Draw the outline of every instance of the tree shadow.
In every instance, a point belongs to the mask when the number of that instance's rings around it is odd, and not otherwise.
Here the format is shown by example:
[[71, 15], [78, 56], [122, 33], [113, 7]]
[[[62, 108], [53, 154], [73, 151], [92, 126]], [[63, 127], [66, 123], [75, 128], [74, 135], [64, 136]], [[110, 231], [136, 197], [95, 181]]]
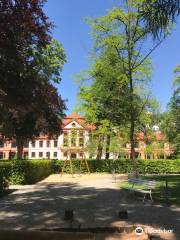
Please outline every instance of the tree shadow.
[[[88, 230], [93, 232], [93, 229], [99, 229], [103, 228], [110, 229], [117, 228], [122, 229], [128, 226], [151, 226], [159, 229], [174, 230], [174, 235], [173, 239], [180, 239], [179, 233], [180, 219], [180, 210], [175, 207], [171, 207], [171, 208], [147, 201], [144, 203], [140, 200], [135, 198], [124, 190], [108, 188], [84, 187], [77, 183], [58, 183], [54, 184], [38, 184], [33, 188], [19, 190], [0, 200], [0, 230], [6, 230], [10, 229], [19, 230], [43, 230], [66, 231], [72, 229], [79, 229], [79, 231]], [[64, 211], [67, 209], [74, 209], [74, 222], [64, 221]], [[121, 210], [128, 210], [128, 219], [124, 220], [120, 220], [117, 213]]]

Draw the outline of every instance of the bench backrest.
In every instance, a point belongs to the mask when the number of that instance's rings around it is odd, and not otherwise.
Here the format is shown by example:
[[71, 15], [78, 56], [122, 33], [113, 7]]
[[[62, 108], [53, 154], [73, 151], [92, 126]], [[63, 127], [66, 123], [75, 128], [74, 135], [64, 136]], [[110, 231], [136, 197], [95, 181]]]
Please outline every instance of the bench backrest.
[[127, 180], [129, 181], [128, 182], [134, 185], [141, 185], [147, 188], [152, 189], [150, 188], [155, 188], [156, 184], [156, 181], [151, 181], [140, 179], [131, 178]]

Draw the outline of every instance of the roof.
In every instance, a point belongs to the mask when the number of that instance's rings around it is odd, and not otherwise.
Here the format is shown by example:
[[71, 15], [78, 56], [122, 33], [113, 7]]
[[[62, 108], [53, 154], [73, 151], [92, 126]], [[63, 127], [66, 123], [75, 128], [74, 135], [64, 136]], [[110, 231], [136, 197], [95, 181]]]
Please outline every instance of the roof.
[[79, 124], [83, 126], [85, 129], [90, 130], [94, 130], [97, 128], [94, 125], [90, 124], [88, 124], [85, 122], [85, 118], [74, 112], [64, 118], [62, 122], [62, 128], [63, 128], [73, 121], [75, 121]]
[[[156, 131], [155, 133], [154, 131], [154, 134], [156, 138], [157, 141], [161, 141], [162, 140], [164, 136], [163, 135], [160, 131]], [[145, 134], [142, 132], [138, 133], [137, 136], [138, 140], [144, 140], [145, 138]], [[152, 136], [147, 136], [150, 141], [151, 137]]]
[[85, 118], [81, 116], [74, 112], [69, 115], [64, 118], [66, 119], [83, 119]]

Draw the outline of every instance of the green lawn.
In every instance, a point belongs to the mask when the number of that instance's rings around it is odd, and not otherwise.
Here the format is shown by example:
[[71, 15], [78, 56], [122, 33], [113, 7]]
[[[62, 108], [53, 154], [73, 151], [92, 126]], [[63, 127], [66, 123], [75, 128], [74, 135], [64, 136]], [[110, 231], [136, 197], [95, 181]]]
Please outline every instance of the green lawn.
[[[172, 205], [172, 204], [179, 205], [180, 205], [180, 175], [175, 175], [177, 176], [147, 176], [142, 178], [148, 180], [153, 180], [157, 181], [157, 183], [156, 187], [153, 191], [153, 199], [158, 202], [162, 203], [166, 203]], [[124, 182], [120, 184], [120, 188], [133, 186], [127, 182]], [[166, 186], [166, 178], [168, 182], [168, 201], [165, 196], [166, 196], [165, 192]], [[137, 187], [142, 189], [142, 186], [139, 186]]]

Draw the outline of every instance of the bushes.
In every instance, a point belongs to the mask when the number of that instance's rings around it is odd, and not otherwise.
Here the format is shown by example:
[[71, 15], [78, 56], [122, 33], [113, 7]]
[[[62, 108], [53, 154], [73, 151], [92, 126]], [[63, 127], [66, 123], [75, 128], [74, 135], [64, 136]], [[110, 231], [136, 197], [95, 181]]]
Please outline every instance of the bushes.
[[[59, 173], [63, 166], [64, 161], [60, 160], [24, 160], [20, 161], [6, 161], [0, 162], [0, 192], [7, 186], [7, 180], [12, 184], [33, 184], [43, 179], [48, 176], [52, 173]], [[166, 173], [180, 173], [180, 160], [137, 160], [137, 164], [138, 172], [143, 174]], [[117, 173], [127, 173], [131, 171], [132, 165], [131, 160], [121, 159], [116, 160], [88, 160], [89, 167], [91, 173], [96, 172], [102, 173], [104, 172], [111, 173], [113, 170]], [[78, 174], [79, 168], [79, 160], [73, 160], [73, 171]], [[82, 169], [82, 173], [87, 172], [86, 166], [84, 160], [83, 162]], [[68, 162], [64, 172], [70, 173], [70, 166]]]
[[[161, 173], [159, 174], [166, 173], [180, 173], [180, 160], [137, 160], [137, 164], [138, 172], [141, 173], [146, 174]], [[123, 159], [119, 159], [117, 160], [88, 160], [89, 168], [90, 168], [90, 172], [106, 172], [110, 173], [114, 170], [118, 173], [126, 173], [131, 172], [132, 166], [132, 164], [130, 160]], [[60, 172], [62, 168], [63, 164], [63, 160], [56, 160], [53, 166], [54, 172]], [[73, 170], [76, 174], [79, 170], [78, 165], [79, 164], [78, 160], [73, 160]], [[67, 164], [64, 172], [69, 173], [70, 173], [70, 165], [68, 162]], [[87, 172], [84, 161], [83, 162], [82, 173]]]
[[11, 168], [11, 163], [9, 162], [0, 162], [0, 196], [4, 190], [8, 187], [8, 178], [10, 174]]
[[52, 160], [25, 160], [24, 163], [24, 171], [25, 175], [24, 176], [25, 180], [25, 184], [32, 184], [37, 182], [43, 179], [53, 173], [53, 167], [54, 161]]
[[25, 160], [19, 161], [18, 160], [14, 161], [0, 162], [0, 189], [2, 184], [3, 186], [3, 179], [5, 179], [10, 182], [8, 183], [15, 184], [32, 184], [37, 182], [41, 180], [50, 175], [53, 171], [53, 161], [49, 160]]

